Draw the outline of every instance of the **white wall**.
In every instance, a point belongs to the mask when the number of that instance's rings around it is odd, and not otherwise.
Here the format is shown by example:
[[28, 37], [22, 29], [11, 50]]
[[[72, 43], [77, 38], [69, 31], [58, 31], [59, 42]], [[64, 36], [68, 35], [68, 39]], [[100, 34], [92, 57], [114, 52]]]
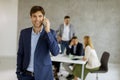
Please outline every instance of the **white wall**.
[[0, 0], [0, 56], [16, 56], [17, 44], [17, 14], [18, 4], [18, 0]]
[[92, 39], [93, 43], [99, 58], [100, 58], [103, 52], [103, 51], [107, 51], [111, 54], [110, 58], [110, 62], [115, 63], [120, 63], [120, 41], [119, 42], [120, 38], [119, 36], [120, 34], [120, 0], [19, 0], [18, 13], [18, 36], [20, 31], [20, 30], [26, 27], [28, 27], [32, 26], [31, 23], [29, 14], [30, 8], [34, 5], [38, 5], [43, 6], [46, 12], [46, 17], [50, 20], [51, 24], [51, 28], [56, 29], [63, 21], [64, 16], [67, 15], [71, 16], [71, 20], [72, 24], [75, 26], [76, 32], [76, 34], [79, 38], [81, 43], [82, 41], [83, 43], [83, 37], [86, 35], [90, 35]]

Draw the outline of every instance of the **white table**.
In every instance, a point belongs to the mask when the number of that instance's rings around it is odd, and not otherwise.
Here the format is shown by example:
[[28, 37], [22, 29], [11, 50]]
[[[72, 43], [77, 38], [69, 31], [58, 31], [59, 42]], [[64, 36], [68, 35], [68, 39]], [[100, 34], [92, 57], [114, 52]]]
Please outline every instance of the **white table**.
[[[81, 60], [83, 59], [77, 60], [73, 60], [68, 57], [70, 56], [60, 54], [57, 56], [51, 56], [51, 60], [54, 61], [58, 62], [71, 63], [78, 64], [82, 64], [82, 70], [81, 79], [83, 80], [84, 72], [84, 66], [86, 63], [86, 61]], [[81, 58], [77, 56], [75, 57], [73, 58], [77, 58], [76, 57], [79, 58]]]

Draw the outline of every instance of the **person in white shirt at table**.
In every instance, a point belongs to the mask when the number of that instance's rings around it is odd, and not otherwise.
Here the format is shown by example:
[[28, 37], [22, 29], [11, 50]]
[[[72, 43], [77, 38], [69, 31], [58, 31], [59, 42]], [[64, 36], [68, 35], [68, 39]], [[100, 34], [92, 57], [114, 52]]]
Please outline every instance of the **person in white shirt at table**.
[[[84, 55], [83, 60], [86, 60], [87, 61], [87, 65], [86, 63], [84, 70], [85, 68], [84, 73], [84, 75], [83, 80], [85, 80], [86, 77], [88, 73], [94, 71], [99, 70], [99, 68], [101, 64], [97, 56], [97, 54], [95, 50], [91, 41], [91, 40], [90, 36], [84, 36], [84, 40], [85, 52], [85, 57]], [[81, 78], [82, 65], [78, 64], [75, 64], [73, 70], [74, 80], [78, 80], [78, 77]]]

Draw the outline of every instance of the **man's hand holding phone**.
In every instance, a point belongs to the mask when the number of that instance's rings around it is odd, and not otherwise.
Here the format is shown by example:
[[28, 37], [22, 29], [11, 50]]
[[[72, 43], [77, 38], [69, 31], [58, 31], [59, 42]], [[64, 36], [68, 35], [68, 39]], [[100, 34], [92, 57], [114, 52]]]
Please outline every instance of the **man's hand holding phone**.
[[73, 46], [74, 45], [73, 40], [71, 40], [70, 45], [71, 46]]
[[50, 21], [45, 17], [44, 16], [44, 21], [43, 22], [45, 29], [45, 30], [47, 33], [50, 32]]

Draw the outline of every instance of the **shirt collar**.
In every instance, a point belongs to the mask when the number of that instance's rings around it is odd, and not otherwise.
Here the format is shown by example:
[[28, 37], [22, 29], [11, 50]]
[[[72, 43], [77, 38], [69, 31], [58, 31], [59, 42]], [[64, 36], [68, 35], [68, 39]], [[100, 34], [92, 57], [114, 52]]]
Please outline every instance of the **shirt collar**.
[[40, 32], [37, 34], [34, 32], [33, 27], [32, 30], [32, 35], [38, 35], [43, 31], [43, 26], [42, 24]]
[[70, 26], [70, 24], [66, 25], [64, 22], [64, 26]]

